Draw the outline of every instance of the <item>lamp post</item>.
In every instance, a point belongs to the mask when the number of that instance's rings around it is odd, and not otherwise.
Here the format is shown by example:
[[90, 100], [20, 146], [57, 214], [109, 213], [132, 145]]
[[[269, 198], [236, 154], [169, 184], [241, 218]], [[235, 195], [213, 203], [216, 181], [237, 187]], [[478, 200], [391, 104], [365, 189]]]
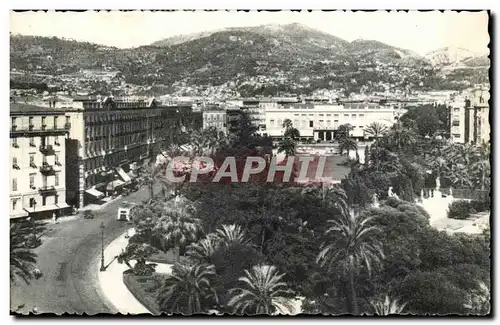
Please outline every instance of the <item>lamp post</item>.
[[104, 262], [104, 229], [105, 227], [103, 221], [102, 221], [100, 226], [101, 230], [101, 265], [100, 270], [101, 272], [106, 271], [106, 268]]

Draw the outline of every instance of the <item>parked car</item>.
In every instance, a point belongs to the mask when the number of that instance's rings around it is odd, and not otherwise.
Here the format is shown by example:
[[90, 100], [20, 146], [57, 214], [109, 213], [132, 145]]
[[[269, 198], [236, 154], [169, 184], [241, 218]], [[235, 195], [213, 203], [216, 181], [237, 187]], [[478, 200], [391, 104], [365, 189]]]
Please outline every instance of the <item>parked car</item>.
[[94, 219], [94, 215], [93, 211], [89, 210], [85, 210], [83, 213], [84, 220], [85, 219]]

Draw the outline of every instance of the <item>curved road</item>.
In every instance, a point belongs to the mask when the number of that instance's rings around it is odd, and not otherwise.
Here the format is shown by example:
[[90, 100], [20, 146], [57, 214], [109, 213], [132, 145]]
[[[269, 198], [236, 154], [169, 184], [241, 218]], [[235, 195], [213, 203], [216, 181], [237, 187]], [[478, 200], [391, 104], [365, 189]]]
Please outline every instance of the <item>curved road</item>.
[[[116, 221], [116, 212], [120, 202], [124, 200], [139, 203], [150, 196], [146, 186], [124, 198], [116, 200], [95, 213], [95, 218], [90, 220], [80, 219], [62, 221], [58, 224], [48, 224], [46, 233], [42, 238], [43, 244], [35, 250], [38, 255], [38, 267], [42, 272], [44, 276], [37, 280], [32, 280], [29, 285], [19, 281], [11, 285], [11, 300], [10, 304], [12, 312], [24, 304], [17, 312], [22, 313], [29, 313], [35, 306], [39, 313], [55, 313], [59, 315], [63, 313], [78, 314], [86, 313], [90, 315], [98, 313], [117, 313], [114, 307], [105, 299], [100, 291], [98, 280], [98, 263], [100, 263], [101, 245], [101, 221], [105, 222], [104, 241], [105, 247], [128, 228], [125, 222]], [[106, 265], [112, 261], [105, 261]]]

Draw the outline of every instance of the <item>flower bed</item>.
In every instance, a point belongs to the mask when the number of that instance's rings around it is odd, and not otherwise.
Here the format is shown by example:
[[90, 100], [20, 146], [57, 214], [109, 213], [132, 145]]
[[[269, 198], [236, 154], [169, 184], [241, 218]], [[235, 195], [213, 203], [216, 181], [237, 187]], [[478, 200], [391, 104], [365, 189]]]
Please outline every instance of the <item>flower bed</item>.
[[139, 276], [135, 275], [129, 270], [123, 273], [123, 281], [126, 287], [139, 302], [154, 315], [161, 315], [158, 305], [156, 301], [157, 294], [163, 282], [163, 279], [167, 276], [159, 274], [153, 274], [153, 276]]

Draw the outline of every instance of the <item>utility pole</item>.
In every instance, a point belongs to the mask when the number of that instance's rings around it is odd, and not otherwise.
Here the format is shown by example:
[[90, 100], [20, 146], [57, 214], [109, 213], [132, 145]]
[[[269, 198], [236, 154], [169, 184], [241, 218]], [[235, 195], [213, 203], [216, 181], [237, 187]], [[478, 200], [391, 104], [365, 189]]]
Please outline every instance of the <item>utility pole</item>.
[[102, 221], [100, 226], [101, 230], [101, 265], [100, 270], [101, 272], [106, 271], [106, 268], [104, 262], [104, 229], [105, 227], [103, 221]]

